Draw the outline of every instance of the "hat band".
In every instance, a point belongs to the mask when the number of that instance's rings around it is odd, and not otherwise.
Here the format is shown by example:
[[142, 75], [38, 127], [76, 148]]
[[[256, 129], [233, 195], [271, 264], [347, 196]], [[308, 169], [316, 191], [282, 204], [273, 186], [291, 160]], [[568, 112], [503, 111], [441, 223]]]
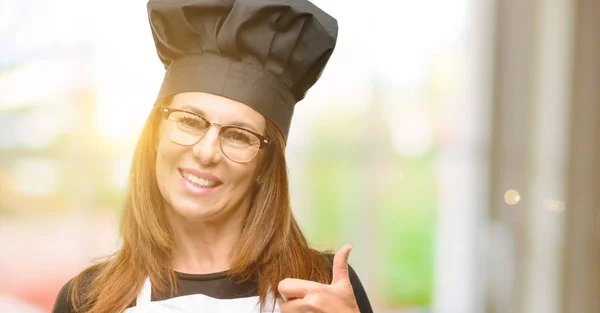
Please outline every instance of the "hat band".
[[249, 64], [212, 54], [191, 54], [175, 60], [168, 67], [158, 96], [157, 101], [176, 94], [186, 92], [203, 92], [221, 96], [244, 103], [258, 112], [275, 124], [287, 142], [287, 139], [294, 108], [296, 101], [289, 89], [274, 76]]

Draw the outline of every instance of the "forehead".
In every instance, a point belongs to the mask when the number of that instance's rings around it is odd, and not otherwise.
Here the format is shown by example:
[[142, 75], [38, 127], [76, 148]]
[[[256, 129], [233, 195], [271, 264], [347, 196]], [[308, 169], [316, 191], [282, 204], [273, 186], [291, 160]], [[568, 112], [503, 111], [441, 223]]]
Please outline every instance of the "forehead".
[[212, 122], [223, 124], [234, 124], [240, 122], [249, 124], [257, 130], [262, 132], [265, 127], [265, 117], [244, 103], [220, 96], [201, 92], [187, 92], [175, 95], [171, 104], [172, 108], [187, 109], [202, 112], [205, 117]]

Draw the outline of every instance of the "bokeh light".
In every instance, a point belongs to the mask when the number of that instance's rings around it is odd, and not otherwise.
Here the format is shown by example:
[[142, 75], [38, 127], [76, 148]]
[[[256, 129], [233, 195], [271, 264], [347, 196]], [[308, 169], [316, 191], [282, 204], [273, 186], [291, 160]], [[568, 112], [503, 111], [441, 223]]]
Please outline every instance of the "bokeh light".
[[519, 192], [513, 189], [510, 189], [506, 191], [504, 195], [504, 200], [507, 204], [511, 205], [515, 205], [520, 202], [521, 198]]
[[557, 213], [562, 213], [565, 209], [565, 202], [561, 200], [557, 199], [545, 199], [544, 202], [543, 206], [546, 210]]

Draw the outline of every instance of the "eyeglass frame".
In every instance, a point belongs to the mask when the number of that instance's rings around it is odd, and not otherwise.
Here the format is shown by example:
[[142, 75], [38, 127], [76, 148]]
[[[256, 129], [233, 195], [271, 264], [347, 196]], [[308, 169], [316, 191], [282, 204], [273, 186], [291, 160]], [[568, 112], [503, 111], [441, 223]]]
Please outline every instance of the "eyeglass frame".
[[[259, 150], [260, 150], [268, 146], [272, 143], [272, 140], [266, 137], [251, 130], [241, 127], [234, 125], [225, 125], [209, 121], [207, 118], [197, 113], [186, 110], [166, 107], [161, 105], [156, 108], [160, 110], [161, 114], [166, 121], [177, 122], [168, 119], [173, 112], [181, 112], [193, 115], [203, 120], [208, 124], [207, 131], [203, 134], [199, 138], [195, 143], [188, 145], [183, 146], [192, 146], [196, 144], [202, 140], [210, 128], [214, 125], [218, 127], [219, 131], [220, 144], [219, 144], [221, 152], [225, 156], [232, 161], [238, 163], [245, 163], [249, 162], [253, 159], [258, 155], [258, 151], [253, 157], [246, 161], [241, 161], [243, 162], [232, 160], [223, 150], [222, 143], [224, 139], [223, 134], [223, 129], [232, 128], [239, 129], [250, 133], [256, 136], [259, 140]], [[184, 144], [176, 143], [182, 145]]]

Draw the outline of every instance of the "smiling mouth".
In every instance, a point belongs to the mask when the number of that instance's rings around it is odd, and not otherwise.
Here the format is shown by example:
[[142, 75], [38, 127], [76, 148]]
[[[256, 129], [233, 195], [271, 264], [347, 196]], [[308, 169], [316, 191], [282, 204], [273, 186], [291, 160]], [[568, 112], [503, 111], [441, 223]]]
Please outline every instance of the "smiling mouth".
[[209, 189], [214, 188], [222, 184], [222, 183], [209, 180], [202, 178], [199, 177], [189, 173], [179, 170], [180, 173], [183, 178], [195, 186], [202, 188], [206, 188]]

